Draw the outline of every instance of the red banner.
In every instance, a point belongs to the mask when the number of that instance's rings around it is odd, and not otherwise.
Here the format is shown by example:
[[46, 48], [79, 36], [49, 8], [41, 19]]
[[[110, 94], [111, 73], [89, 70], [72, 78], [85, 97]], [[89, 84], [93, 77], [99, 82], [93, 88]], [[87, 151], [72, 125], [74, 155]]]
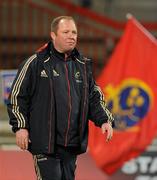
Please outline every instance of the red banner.
[[114, 135], [112, 141], [108, 143], [105, 142], [105, 137], [101, 133], [100, 129], [95, 127], [92, 123], [90, 123], [89, 144], [90, 152], [99, 167], [108, 174], [114, 173], [117, 169], [121, 167], [124, 162], [132, 158], [137, 156], [145, 150], [157, 133], [157, 69], [157, 40], [138, 22], [132, 16], [128, 21], [125, 31], [114, 52], [108, 64], [102, 72], [97, 82], [100, 86], [105, 94], [107, 105], [112, 111], [115, 117]]

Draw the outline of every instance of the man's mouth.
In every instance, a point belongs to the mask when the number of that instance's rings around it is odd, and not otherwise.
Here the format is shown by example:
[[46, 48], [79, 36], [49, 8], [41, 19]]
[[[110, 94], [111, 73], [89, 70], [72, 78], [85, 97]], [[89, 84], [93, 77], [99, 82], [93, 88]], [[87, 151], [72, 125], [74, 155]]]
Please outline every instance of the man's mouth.
[[75, 42], [66, 42], [69, 44], [75, 44]]

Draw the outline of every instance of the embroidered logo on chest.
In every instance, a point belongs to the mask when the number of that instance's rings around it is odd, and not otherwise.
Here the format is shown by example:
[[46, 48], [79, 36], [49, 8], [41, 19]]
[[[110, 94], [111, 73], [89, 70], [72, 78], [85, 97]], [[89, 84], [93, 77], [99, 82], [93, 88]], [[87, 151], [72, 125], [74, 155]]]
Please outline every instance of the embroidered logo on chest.
[[53, 75], [54, 77], [58, 77], [59, 75], [58, 71], [57, 73], [56, 70], [53, 69]]
[[45, 71], [46, 70], [42, 70], [40, 76], [43, 77], [48, 77]]
[[75, 74], [75, 78], [77, 83], [82, 83], [82, 79], [81, 75], [79, 71], [78, 70]]

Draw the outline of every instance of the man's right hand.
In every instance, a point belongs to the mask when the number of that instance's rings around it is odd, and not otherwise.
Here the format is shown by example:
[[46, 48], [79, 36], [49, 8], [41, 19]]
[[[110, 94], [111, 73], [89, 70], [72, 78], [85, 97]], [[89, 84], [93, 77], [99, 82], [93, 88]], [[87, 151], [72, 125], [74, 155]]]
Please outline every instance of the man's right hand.
[[27, 150], [28, 148], [28, 142], [30, 141], [29, 138], [29, 134], [27, 129], [19, 129], [16, 133], [16, 144], [23, 150]]

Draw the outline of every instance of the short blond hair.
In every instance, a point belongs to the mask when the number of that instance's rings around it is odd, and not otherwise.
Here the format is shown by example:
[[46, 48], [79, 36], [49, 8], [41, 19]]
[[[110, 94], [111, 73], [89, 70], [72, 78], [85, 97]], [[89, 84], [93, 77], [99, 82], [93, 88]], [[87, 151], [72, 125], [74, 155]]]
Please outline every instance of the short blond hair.
[[71, 16], [59, 16], [54, 19], [53, 20], [51, 24], [51, 32], [52, 32], [56, 33], [57, 31], [59, 22], [63, 19], [70, 20], [71, 20], [75, 23], [76, 27], [77, 27], [76, 23], [73, 17]]

